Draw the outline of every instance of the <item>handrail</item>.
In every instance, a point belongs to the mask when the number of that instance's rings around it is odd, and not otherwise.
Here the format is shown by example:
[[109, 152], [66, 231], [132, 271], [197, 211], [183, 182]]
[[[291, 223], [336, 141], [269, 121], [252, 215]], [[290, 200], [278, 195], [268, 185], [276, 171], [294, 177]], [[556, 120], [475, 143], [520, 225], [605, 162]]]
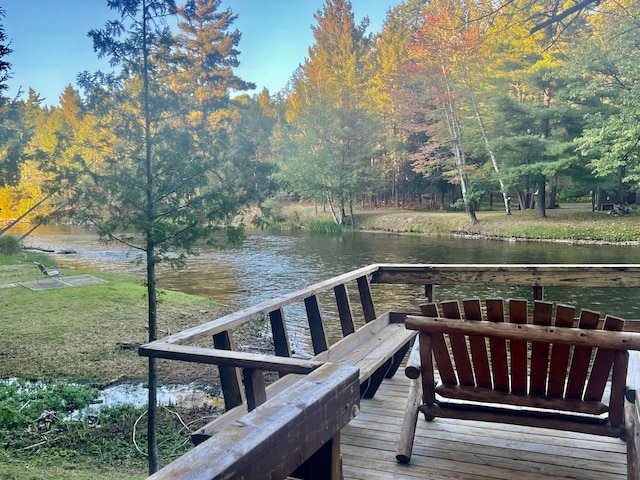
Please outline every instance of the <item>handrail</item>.
[[[315, 355], [327, 350], [330, 344], [319, 295], [333, 290], [343, 336], [351, 335], [362, 322], [367, 323], [376, 318], [373, 294], [369, 284], [424, 285], [427, 301], [434, 301], [435, 285], [532, 286], [534, 299], [543, 299], [545, 287], [567, 286], [583, 288], [592, 287], [640, 287], [640, 264], [518, 264], [510, 265], [488, 264], [372, 264], [314, 284], [155, 341], [141, 347], [140, 353], [147, 356], [217, 364], [219, 368], [221, 384], [227, 410], [244, 402], [238, 367], [246, 369], [245, 376], [253, 375], [257, 385], [261, 380], [259, 371], [276, 370], [282, 375], [286, 373], [308, 371], [314, 367], [297, 360], [279, 360], [293, 355], [283, 308], [303, 302], [308, 323], [308, 334]], [[235, 351], [231, 330], [261, 316], [269, 316], [276, 355], [275, 359], [230, 353], [226, 355], [223, 351]], [[179, 345], [192, 346], [201, 338], [213, 339], [214, 348], [198, 352], [192, 350], [188, 352], [173, 348]], [[361, 318], [355, 318], [346, 285], [356, 283], [359, 294]], [[626, 322], [625, 328], [640, 332], [640, 322]], [[421, 300], [416, 298], [416, 310]]]

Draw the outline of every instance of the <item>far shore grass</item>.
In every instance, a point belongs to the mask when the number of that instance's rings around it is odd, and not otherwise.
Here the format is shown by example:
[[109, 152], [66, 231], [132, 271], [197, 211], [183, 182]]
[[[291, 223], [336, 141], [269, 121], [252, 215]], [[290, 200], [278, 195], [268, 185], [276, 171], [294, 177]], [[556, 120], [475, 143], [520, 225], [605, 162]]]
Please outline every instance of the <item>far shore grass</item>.
[[[478, 221], [474, 226], [470, 224], [466, 213], [458, 211], [436, 211], [420, 210], [420, 205], [415, 205], [409, 208], [355, 208], [356, 229], [360, 230], [447, 237], [460, 235], [479, 236], [498, 239], [549, 241], [586, 242], [637, 243], [640, 239], [640, 212], [637, 208], [629, 214], [621, 215], [614, 215], [601, 211], [591, 211], [591, 204], [568, 204], [556, 209], [546, 209], [547, 218], [537, 219], [533, 210], [513, 210], [511, 215], [506, 215], [505, 211], [496, 206], [491, 209], [482, 209], [476, 213]], [[322, 219], [328, 222], [333, 222], [330, 213], [320, 210], [317, 214], [314, 208], [303, 204], [289, 204], [282, 211], [289, 224], [298, 223], [303, 226], [313, 220]]]

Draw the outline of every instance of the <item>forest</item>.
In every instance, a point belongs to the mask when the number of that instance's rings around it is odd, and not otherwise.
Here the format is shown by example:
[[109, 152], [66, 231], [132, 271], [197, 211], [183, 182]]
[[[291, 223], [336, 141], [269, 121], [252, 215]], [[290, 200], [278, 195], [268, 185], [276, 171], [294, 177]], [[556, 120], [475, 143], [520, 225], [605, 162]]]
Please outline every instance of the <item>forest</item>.
[[[72, 221], [96, 226], [106, 234], [153, 222], [160, 243], [169, 239], [186, 246], [205, 229], [232, 229], [245, 205], [260, 206], [267, 221], [283, 200], [307, 200], [330, 210], [336, 223], [352, 223], [354, 206], [385, 206], [465, 210], [473, 223], [477, 208], [495, 200], [508, 213], [511, 201], [520, 208], [534, 208], [539, 219], [562, 202], [589, 201], [596, 191], [614, 192], [616, 204], [632, 199], [639, 179], [640, 127], [639, 3], [632, 0], [575, 1], [542, 0], [478, 1], [454, 0], [407, 0], [390, 9], [380, 32], [370, 33], [367, 18], [356, 19], [348, 0], [327, 0], [313, 18], [314, 43], [283, 91], [247, 94], [255, 85], [234, 75], [241, 49], [241, 33], [233, 28], [235, 14], [218, 0], [190, 0], [179, 6], [174, 0], [112, 1], [117, 20], [89, 32], [97, 55], [110, 59], [114, 72], [81, 72], [61, 94], [56, 106], [45, 106], [39, 93], [30, 89], [21, 98], [0, 98], [0, 218], [10, 225], [25, 218], [37, 222]], [[11, 45], [2, 30], [0, 58], [5, 60]], [[9, 63], [0, 63], [2, 75], [11, 75]]]

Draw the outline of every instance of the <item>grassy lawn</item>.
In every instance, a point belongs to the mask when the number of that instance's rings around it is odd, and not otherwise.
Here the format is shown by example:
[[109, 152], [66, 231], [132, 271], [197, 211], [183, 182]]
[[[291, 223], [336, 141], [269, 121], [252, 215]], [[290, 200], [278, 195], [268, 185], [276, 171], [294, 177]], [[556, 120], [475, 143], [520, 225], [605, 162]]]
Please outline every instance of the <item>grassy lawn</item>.
[[[124, 381], [146, 381], [148, 359], [138, 356], [135, 346], [147, 341], [146, 290], [140, 278], [91, 272], [65, 272], [65, 276], [88, 273], [105, 280], [103, 284], [35, 291], [22, 286], [0, 289], [0, 310], [2, 314], [2, 334], [0, 338], [0, 379], [15, 377], [26, 380], [66, 380], [98, 386]], [[135, 448], [132, 441], [133, 426], [139, 418], [137, 442], [146, 449], [146, 421], [143, 410], [131, 408], [116, 409], [100, 418], [101, 428], [94, 428], [86, 422], [56, 422], [48, 429], [37, 428], [35, 418], [17, 426], [10, 404], [10, 389], [0, 388], [0, 479], [100, 479], [145, 478], [147, 458]], [[224, 307], [207, 299], [164, 290], [160, 296], [159, 327], [162, 336], [217, 318], [227, 312]], [[189, 447], [189, 431], [181, 422], [193, 422], [191, 430], [203, 425], [215, 412], [211, 409], [175, 412], [163, 411], [159, 420], [163, 438], [160, 443], [161, 461], [167, 463]], [[0, 285], [39, 280], [46, 282], [32, 262], [38, 261], [55, 268], [47, 256], [29, 253], [15, 256], [0, 256]], [[210, 382], [218, 376], [214, 367], [204, 368], [178, 362], [159, 361], [160, 380], [169, 383]], [[32, 415], [37, 418], [41, 412], [36, 410]]]
[[[478, 223], [471, 225], [465, 212], [425, 211], [421, 210], [384, 208], [376, 209], [357, 209], [355, 213], [356, 227], [361, 230], [380, 231], [436, 236], [467, 235], [480, 235], [489, 237], [540, 240], [584, 241], [591, 242], [638, 242], [640, 238], [640, 214], [637, 210], [622, 216], [610, 215], [605, 212], [592, 212], [590, 204], [579, 204], [546, 211], [547, 217], [542, 219], [536, 219], [534, 210], [514, 210], [508, 217], [504, 211], [495, 207], [491, 210], [481, 210], [477, 212]], [[330, 222], [334, 221], [328, 212], [315, 213], [314, 207], [292, 204], [283, 209], [283, 213], [292, 223], [296, 221], [303, 226], [320, 219]]]

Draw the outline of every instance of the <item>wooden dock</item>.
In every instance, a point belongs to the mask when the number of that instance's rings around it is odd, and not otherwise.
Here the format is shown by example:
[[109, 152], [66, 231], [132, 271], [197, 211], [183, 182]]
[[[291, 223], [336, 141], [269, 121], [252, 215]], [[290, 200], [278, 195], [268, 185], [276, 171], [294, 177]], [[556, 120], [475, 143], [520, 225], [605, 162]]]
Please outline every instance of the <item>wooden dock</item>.
[[396, 462], [395, 451], [404, 413], [410, 380], [400, 371], [394, 378], [385, 380], [374, 398], [361, 400], [361, 412], [341, 433], [344, 479], [349, 480], [381, 480], [386, 479], [403, 480], [489, 480], [493, 479], [542, 480], [558, 479], [603, 480], [626, 480], [626, 444], [620, 439], [554, 430], [481, 422], [440, 419], [430, 423], [419, 417], [411, 463], [407, 465]]

